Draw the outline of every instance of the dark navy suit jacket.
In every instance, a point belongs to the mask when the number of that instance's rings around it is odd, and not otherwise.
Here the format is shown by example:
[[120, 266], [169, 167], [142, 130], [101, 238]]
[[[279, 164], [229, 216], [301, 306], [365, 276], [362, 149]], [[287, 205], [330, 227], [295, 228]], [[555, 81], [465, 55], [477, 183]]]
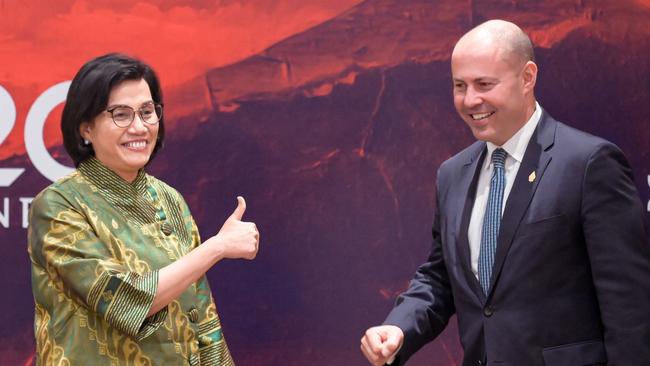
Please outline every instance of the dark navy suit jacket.
[[433, 230], [433, 243], [429, 258], [417, 271], [407, 291], [399, 296], [385, 323], [399, 326], [405, 332], [405, 340], [395, 364], [402, 365], [415, 352], [442, 331], [453, 314], [457, 314], [461, 342], [464, 349], [464, 365], [537, 366], [609, 365], [614, 366], [650, 366], [650, 247], [646, 235], [644, 210], [634, 184], [630, 167], [621, 151], [611, 143], [562, 124], [544, 112], [526, 150], [503, 213], [489, 294], [485, 296], [471, 269], [467, 234], [479, 170], [485, 157], [485, 142], [477, 142], [444, 163], [439, 169], [437, 179], [437, 204]]

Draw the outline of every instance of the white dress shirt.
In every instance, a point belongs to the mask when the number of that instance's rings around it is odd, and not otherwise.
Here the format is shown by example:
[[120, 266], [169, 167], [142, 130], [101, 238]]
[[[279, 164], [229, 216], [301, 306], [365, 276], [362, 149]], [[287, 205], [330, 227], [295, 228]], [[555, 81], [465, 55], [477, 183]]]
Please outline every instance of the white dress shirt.
[[489, 195], [490, 183], [493, 171], [493, 166], [491, 157], [494, 150], [499, 147], [503, 148], [507, 153], [505, 164], [505, 178], [506, 182], [501, 212], [503, 213], [507, 200], [527, 147], [531, 137], [535, 130], [541, 116], [541, 108], [536, 101], [535, 111], [525, 125], [521, 128], [506, 142], [501, 146], [497, 146], [490, 142], [486, 142], [487, 146], [487, 153], [480, 171], [477, 186], [476, 196], [473, 207], [470, 222], [468, 229], [468, 237], [470, 249], [472, 271], [478, 280], [478, 262], [482, 233], [483, 220]]

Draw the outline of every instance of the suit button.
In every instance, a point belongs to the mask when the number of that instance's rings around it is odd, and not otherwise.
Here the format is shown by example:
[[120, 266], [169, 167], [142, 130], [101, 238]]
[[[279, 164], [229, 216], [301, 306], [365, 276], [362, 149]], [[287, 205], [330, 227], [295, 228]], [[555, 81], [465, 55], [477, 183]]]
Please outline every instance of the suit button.
[[484, 309], [483, 314], [484, 312], [484, 316], [489, 317], [493, 315], [493, 309], [491, 307], [487, 306]]

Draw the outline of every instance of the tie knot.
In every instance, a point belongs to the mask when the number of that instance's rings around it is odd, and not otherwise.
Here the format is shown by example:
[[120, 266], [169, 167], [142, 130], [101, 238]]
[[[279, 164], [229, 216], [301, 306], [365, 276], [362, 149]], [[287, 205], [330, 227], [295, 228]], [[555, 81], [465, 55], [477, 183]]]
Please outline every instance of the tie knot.
[[503, 148], [498, 148], [493, 151], [492, 156], [492, 164], [493, 162], [495, 168], [501, 168], [503, 169], [505, 165], [505, 161], [507, 154], [507, 153]]

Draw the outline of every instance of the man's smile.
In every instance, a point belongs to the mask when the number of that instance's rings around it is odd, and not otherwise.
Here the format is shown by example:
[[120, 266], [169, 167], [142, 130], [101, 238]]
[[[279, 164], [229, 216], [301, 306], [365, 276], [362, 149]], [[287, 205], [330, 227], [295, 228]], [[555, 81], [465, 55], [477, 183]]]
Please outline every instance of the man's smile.
[[496, 112], [486, 112], [484, 113], [479, 113], [469, 114], [472, 119], [475, 120], [481, 120], [489, 117], [495, 113]]

